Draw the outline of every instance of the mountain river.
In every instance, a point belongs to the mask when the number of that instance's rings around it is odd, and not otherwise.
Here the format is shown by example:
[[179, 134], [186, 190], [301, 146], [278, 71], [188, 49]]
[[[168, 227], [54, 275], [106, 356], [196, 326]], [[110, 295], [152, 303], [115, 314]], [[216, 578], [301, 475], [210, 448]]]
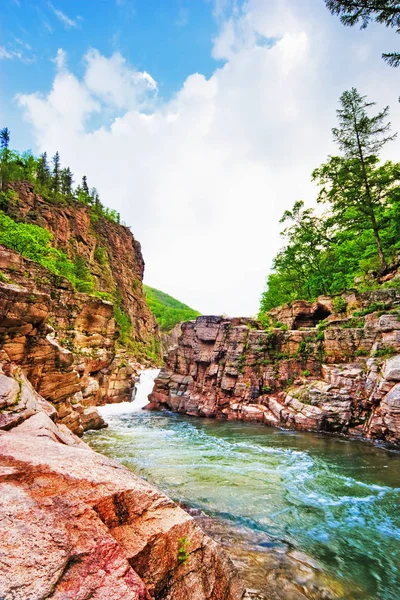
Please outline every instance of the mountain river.
[[135, 473], [157, 486], [192, 514], [206, 532], [224, 546], [239, 569], [248, 589], [248, 598], [275, 600], [331, 600], [400, 600], [400, 453], [362, 442], [313, 433], [288, 431], [248, 423], [192, 418], [168, 412], [142, 411], [158, 370], [147, 370], [142, 373], [134, 402], [103, 406], [100, 411], [110, 426], [106, 429], [85, 434], [85, 439], [94, 449], [116, 459]]

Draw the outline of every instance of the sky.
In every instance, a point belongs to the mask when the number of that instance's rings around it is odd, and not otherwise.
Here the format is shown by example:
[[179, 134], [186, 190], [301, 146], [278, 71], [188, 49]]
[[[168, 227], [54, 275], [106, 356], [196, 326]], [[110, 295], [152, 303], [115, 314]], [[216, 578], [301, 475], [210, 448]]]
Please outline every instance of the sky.
[[[146, 283], [164, 291], [205, 314], [255, 315], [273, 258], [282, 245], [279, 218], [300, 198], [308, 205], [314, 205], [318, 190], [311, 180], [311, 172], [337, 150], [332, 141], [331, 129], [335, 126], [339, 96], [353, 86], [377, 104], [376, 110], [389, 104], [393, 131], [400, 131], [400, 70], [389, 67], [381, 60], [381, 52], [399, 50], [395, 32], [374, 23], [365, 30], [345, 27], [327, 11], [323, 0], [55, 0], [3, 0], [0, 21], [0, 127], [9, 126], [13, 148], [52, 155], [59, 150], [62, 164], [70, 166], [77, 184], [84, 173], [90, 186], [96, 186], [104, 205], [116, 209], [142, 245]], [[400, 161], [400, 138], [386, 147], [383, 158]]]

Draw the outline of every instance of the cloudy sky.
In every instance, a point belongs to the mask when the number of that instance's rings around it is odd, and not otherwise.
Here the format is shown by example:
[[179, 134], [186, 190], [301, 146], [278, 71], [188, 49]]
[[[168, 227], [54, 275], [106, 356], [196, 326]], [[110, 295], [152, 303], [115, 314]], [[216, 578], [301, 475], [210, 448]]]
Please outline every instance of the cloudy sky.
[[[335, 151], [330, 135], [340, 94], [353, 86], [381, 107], [390, 105], [393, 130], [400, 130], [400, 71], [383, 64], [380, 53], [399, 49], [395, 33], [375, 24], [363, 31], [344, 27], [326, 9], [323, 0], [85, 0], [2, 0], [0, 51], [0, 126], [10, 127], [13, 147], [52, 154], [58, 149], [64, 165], [70, 165], [77, 182], [86, 173], [89, 183], [98, 189], [103, 203], [118, 210], [142, 246], [146, 264], [145, 281], [207, 314], [251, 315], [257, 313], [259, 298], [274, 255], [281, 246], [279, 218], [298, 198], [314, 204], [317, 191], [310, 179], [311, 171]], [[386, 157], [400, 161], [400, 140], [387, 147]]]

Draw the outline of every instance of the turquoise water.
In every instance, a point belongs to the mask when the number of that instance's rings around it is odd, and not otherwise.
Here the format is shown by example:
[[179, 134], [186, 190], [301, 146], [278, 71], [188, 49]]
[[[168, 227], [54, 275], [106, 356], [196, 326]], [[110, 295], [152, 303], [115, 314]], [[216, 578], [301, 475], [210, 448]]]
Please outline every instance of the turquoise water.
[[[315, 561], [317, 579], [311, 578], [313, 585], [303, 588], [310, 598], [335, 597], [351, 600], [398, 600], [400, 596], [400, 454], [364, 443], [314, 434], [285, 431], [250, 424], [190, 418], [174, 414], [137, 410], [135, 403], [106, 407], [102, 411], [109, 424], [109, 429], [87, 434], [85, 439], [97, 450], [117, 459], [134, 472], [155, 484], [174, 499], [210, 517], [206, 524], [211, 534], [221, 525], [225, 536], [232, 539], [225, 545], [241, 543], [241, 554], [247, 543], [250, 555], [266, 553], [300, 551]], [[263, 561], [245, 559], [245, 570], [258, 569], [257, 582], [267, 575]], [[144, 375], [137, 406], [143, 405], [145, 395], [151, 387], [153, 372]], [[321, 580], [321, 572], [334, 595], [320, 596], [315, 590]]]

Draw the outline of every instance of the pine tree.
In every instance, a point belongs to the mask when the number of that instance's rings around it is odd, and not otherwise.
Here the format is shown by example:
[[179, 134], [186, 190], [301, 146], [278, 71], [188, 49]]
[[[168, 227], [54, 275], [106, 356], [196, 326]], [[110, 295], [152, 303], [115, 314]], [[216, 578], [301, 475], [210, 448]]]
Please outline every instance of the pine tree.
[[62, 169], [60, 173], [61, 187], [61, 193], [67, 197], [71, 197], [72, 193], [73, 175], [69, 167]]
[[51, 178], [50, 170], [47, 159], [47, 154], [45, 151], [39, 158], [37, 162], [36, 175], [38, 182], [43, 186], [48, 186], [50, 182]]
[[[376, 104], [368, 101], [354, 88], [343, 93], [340, 99], [341, 107], [337, 112], [340, 126], [332, 129], [333, 136], [343, 153], [342, 157], [330, 157], [329, 161], [314, 171], [313, 178], [318, 180], [324, 186], [320, 193], [319, 200], [329, 202], [339, 224], [348, 226], [350, 222], [361, 227], [370, 227], [373, 232], [379, 259], [381, 273], [385, 272], [388, 267], [383, 248], [378, 220], [381, 206], [385, 195], [382, 189], [380, 168], [377, 168], [379, 152], [385, 144], [394, 139], [396, 135], [389, 135], [390, 125], [387, 121], [389, 106], [371, 118], [366, 111]], [[397, 180], [393, 173], [387, 182], [387, 190]]]
[[87, 178], [85, 174], [82, 178], [82, 186], [81, 186], [83, 191], [85, 195], [89, 197], [90, 196], [89, 189], [87, 182]]
[[58, 150], [53, 157], [52, 161], [53, 163], [52, 184], [52, 188], [55, 194], [57, 194], [60, 190], [60, 156]]
[[9, 157], [9, 152], [10, 133], [9, 129], [6, 127], [0, 130], [0, 145], [1, 151], [0, 174], [0, 193], [3, 189], [3, 185], [7, 177], [7, 165]]
[[[383, 24], [388, 27], [395, 28], [397, 33], [400, 33], [400, 5], [399, 0], [325, 0], [326, 5], [332, 14], [340, 16], [341, 22], [345, 25], [352, 26], [361, 22], [361, 29], [365, 29], [371, 21]], [[400, 65], [400, 52], [392, 52], [382, 54], [383, 59], [391, 66], [396, 67]]]
[[9, 146], [10, 138], [10, 133], [9, 129], [6, 127], [0, 130], [0, 145], [2, 149], [8, 150]]

